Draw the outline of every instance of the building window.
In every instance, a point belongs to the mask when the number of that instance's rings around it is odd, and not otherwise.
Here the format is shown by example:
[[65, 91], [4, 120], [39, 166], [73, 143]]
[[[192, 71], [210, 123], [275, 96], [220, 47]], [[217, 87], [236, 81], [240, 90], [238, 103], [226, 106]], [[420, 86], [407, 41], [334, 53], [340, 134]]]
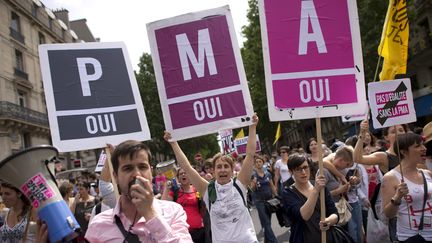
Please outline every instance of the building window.
[[18, 15], [14, 12], [12, 12], [11, 17], [11, 24], [10, 28], [19, 33], [21, 32], [20, 27], [20, 19]]
[[50, 17], [49, 19], [49, 27], [52, 31], [53, 27], [53, 21]]
[[45, 44], [46, 42], [45, 37], [40, 31], [38, 35], [39, 35], [39, 44]]
[[19, 50], [15, 50], [16, 67], [19, 71], [24, 71], [23, 58], [23, 54]]
[[27, 148], [31, 147], [31, 138], [30, 133], [24, 132], [21, 134], [22, 148]]
[[26, 107], [26, 93], [20, 90], [18, 90], [17, 94], [18, 98], [18, 102], [19, 106], [24, 107]]
[[37, 6], [34, 2], [32, 5], [32, 10], [31, 8], [32, 14], [35, 18], [36, 16], [37, 18], [38, 4]]
[[20, 19], [18, 15], [14, 12], [11, 12], [11, 21], [9, 29], [10, 29], [10, 36], [16, 40], [24, 44], [24, 37], [21, 33]]

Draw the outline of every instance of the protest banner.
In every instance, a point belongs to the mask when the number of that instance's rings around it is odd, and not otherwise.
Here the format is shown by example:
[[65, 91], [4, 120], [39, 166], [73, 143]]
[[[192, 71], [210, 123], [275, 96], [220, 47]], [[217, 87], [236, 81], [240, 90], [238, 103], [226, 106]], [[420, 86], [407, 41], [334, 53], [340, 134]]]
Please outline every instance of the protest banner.
[[95, 172], [101, 172], [105, 164], [107, 157], [106, 153], [102, 150], [99, 157], [95, 170]]
[[224, 7], [187, 14], [150, 23], [147, 26], [151, 49], [152, 57], [166, 130], [170, 132], [173, 140], [179, 140], [217, 132], [221, 130], [241, 127], [250, 125], [253, 110], [242, 61], [233, 26], [232, 18], [229, 7]]
[[263, 45], [264, 62], [269, 115], [271, 121], [291, 120], [359, 114], [365, 111], [366, 99], [360, 35], [356, 2], [344, 0], [312, 0], [308, 1], [296, 0], [292, 1], [276, 0], [259, 0], [261, 30]]
[[[235, 149], [237, 154], [240, 155], [246, 155], [246, 151], [248, 139], [248, 136], [245, 136], [245, 137], [238, 139], [234, 140]], [[257, 133], [256, 138], [256, 152], [260, 152], [261, 151], [261, 147], [259, 137]]]
[[128, 139], [134, 139], [142, 141], [150, 139], [150, 134], [138, 88], [125, 45], [121, 43], [74, 43], [72, 44], [45, 44], [39, 46], [40, 61], [51, 134], [53, 143], [61, 152], [65, 152], [105, 147], [107, 143], [116, 144]]
[[225, 130], [219, 131], [219, 135], [221, 144], [221, 148], [224, 154], [228, 154], [234, 151], [235, 151], [235, 147], [233, 139], [234, 139], [232, 129], [229, 129]]
[[398, 79], [390, 81], [380, 82], [372, 82], [368, 84], [368, 95], [372, 118], [373, 126], [375, 129], [414, 122], [416, 121], [416, 114], [413, 101], [413, 95], [412, 95], [410, 79], [404, 78], [406, 79]]
[[345, 115], [341, 116], [342, 120], [342, 122], [346, 123], [349, 122], [361, 121], [367, 119], [368, 117], [369, 110], [369, 106], [367, 104], [366, 109], [363, 113], [351, 115]]

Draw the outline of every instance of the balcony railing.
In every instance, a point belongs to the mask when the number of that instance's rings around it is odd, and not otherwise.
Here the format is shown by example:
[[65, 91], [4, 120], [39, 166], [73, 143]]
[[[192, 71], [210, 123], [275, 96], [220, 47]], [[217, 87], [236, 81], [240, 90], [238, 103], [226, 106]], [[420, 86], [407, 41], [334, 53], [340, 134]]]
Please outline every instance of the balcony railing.
[[17, 68], [14, 68], [14, 75], [21, 78], [25, 80], [28, 80], [28, 74], [25, 72]]
[[14, 38], [16, 40], [22, 43], [23, 44], [25, 44], [25, 39], [23, 35], [21, 33], [10, 27], [9, 30], [10, 28], [10, 36]]
[[0, 101], [0, 119], [11, 119], [18, 120], [29, 123], [46, 127], [49, 127], [48, 119], [47, 114], [35, 111], [25, 107], [22, 107], [16, 104], [4, 101]]

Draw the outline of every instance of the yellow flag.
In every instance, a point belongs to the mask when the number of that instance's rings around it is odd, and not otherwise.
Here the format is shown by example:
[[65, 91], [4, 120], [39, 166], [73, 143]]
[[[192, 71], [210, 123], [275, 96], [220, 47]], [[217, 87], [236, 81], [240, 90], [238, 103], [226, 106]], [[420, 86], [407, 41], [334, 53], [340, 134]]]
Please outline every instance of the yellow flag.
[[239, 139], [245, 137], [243, 127], [237, 134], [235, 138], [235, 139]]
[[277, 129], [275, 136], [275, 140], [273, 144], [274, 145], [275, 145], [277, 141], [278, 141], [281, 136], [281, 125], [279, 121]]
[[406, 4], [407, 0], [390, 0], [381, 38], [380, 44], [378, 48], [378, 54], [384, 58], [382, 70], [380, 74], [380, 80], [393, 80], [396, 74], [405, 74], [406, 70], [408, 51], [409, 28], [407, 7]]

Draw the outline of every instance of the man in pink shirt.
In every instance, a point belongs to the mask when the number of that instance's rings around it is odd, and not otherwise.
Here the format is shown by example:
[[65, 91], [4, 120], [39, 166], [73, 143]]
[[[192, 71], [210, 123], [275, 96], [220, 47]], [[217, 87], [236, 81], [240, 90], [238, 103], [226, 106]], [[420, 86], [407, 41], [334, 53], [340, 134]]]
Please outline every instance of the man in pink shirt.
[[111, 158], [114, 172], [114, 176], [120, 188], [121, 196], [114, 209], [105, 211], [97, 215], [90, 223], [85, 237], [90, 243], [105, 242], [158, 242], [162, 243], [175, 242], [193, 242], [189, 233], [186, 221], [186, 215], [181, 205], [173, 202], [159, 200], [154, 198], [152, 190], [151, 155], [149, 148], [145, 145], [137, 141], [128, 140], [122, 143], [115, 148]]

